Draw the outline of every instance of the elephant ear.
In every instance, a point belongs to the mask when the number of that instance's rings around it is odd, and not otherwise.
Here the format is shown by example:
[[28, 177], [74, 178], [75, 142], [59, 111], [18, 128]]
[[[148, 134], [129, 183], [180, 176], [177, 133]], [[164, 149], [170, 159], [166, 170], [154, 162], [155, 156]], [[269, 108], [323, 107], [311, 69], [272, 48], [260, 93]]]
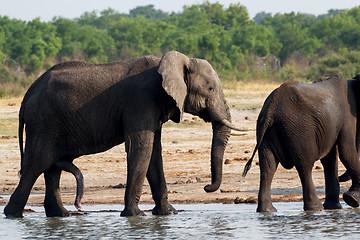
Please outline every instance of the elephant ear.
[[162, 76], [162, 86], [166, 93], [174, 99], [176, 103], [177, 110], [173, 117], [171, 118], [173, 121], [178, 123], [182, 118], [184, 110], [184, 104], [187, 93], [187, 86], [185, 82], [185, 76], [191, 59], [183, 54], [176, 51], [170, 51], [163, 56], [159, 64], [158, 71]]

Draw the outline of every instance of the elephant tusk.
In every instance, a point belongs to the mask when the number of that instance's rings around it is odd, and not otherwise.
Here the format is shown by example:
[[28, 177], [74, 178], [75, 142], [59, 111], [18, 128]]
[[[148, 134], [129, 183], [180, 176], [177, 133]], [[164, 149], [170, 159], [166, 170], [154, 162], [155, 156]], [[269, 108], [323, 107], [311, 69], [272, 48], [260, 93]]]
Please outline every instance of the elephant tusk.
[[233, 130], [244, 132], [245, 131], [252, 131], [248, 129], [241, 129], [236, 127], [230, 122], [226, 119], [223, 119], [219, 121], [225, 126]]
[[245, 136], [248, 134], [244, 133], [230, 133], [231, 136]]

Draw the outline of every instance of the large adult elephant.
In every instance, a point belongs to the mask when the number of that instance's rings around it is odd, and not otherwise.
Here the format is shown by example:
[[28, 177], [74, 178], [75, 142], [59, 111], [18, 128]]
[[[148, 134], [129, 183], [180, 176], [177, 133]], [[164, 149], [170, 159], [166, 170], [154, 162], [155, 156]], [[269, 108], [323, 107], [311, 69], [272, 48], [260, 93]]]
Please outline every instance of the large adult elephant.
[[22, 136], [25, 123], [26, 137], [25, 150], [22, 154], [20, 182], [4, 210], [5, 215], [9, 217], [21, 217], [32, 187], [39, 175], [44, 173], [46, 188], [44, 205], [47, 216], [66, 216], [70, 213], [64, 208], [60, 197], [59, 182], [62, 166], [80, 156], [105, 151], [116, 145], [124, 142], [127, 155], [127, 181], [125, 195], [125, 207], [120, 216], [145, 215], [138, 207], [138, 205], [145, 176], [150, 185], [155, 205], [152, 213], [156, 215], [176, 213], [175, 209], [168, 203], [166, 182], [164, 177], [161, 144], [161, 125], [170, 119], [175, 122], [180, 122], [184, 112], [195, 114], [207, 122], [212, 122], [213, 134], [211, 153], [211, 163], [212, 183], [204, 187], [208, 193], [219, 189], [222, 177], [222, 163], [224, 151], [232, 128], [230, 112], [225, 100], [220, 81], [212, 66], [205, 60], [188, 57], [176, 51], [172, 51], [165, 54], [162, 58], [147, 56], [106, 64], [95, 64], [73, 61], [55, 65], [35, 81], [24, 96], [19, 115], [19, 136], [21, 153], [23, 148]]
[[[356, 79], [348, 80], [336, 78], [321, 80], [311, 84], [307, 83], [291, 82], [282, 85], [271, 93], [266, 100], [257, 120], [257, 144], [253, 154], [245, 167], [243, 177], [250, 168], [251, 163], [256, 151], [259, 150], [260, 184], [257, 212], [271, 212], [276, 211], [271, 201], [271, 183], [279, 161], [285, 168], [289, 169], [295, 166], [301, 180], [303, 193], [304, 211], [318, 211], [324, 209], [340, 209], [339, 196], [340, 191], [337, 172], [337, 150], [341, 160], [351, 177], [352, 185], [348, 191], [343, 194], [343, 198], [348, 205], [358, 208], [360, 197], [360, 163], [357, 148], [360, 138], [359, 128], [360, 100], [359, 96], [360, 90], [360, 79], [357, 75]], [[314, 163], [319, 158], [324, 168], [326, 197], [323, 206], [317, 196], [312, 179], [312, 170]]]

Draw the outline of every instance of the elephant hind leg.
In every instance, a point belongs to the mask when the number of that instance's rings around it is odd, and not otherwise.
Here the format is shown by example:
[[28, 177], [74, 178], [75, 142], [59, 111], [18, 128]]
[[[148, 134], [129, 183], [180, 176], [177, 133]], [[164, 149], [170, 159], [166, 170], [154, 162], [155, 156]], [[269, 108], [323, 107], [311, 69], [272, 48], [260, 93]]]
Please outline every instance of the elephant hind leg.
[[258, 196], [258, 203], [257, 212], [275, 212], [278, 210], [272, 205], [271, 194], [271, 185], [273, 177], [277, 168], [278, 162], [275, 158], [273, 153], [269, 147], [265, 139], [261, 145], [259, 149], [259, 155], [260, 177], [260, 188]]
[[30, 194], [32, 188], [40, 174], [37, 174], [34, 172], [23, 171], [23, 173], [21, 176], [20, 181], [17, 187], [14, 192], [11, 196], [9, 202], [4, 209], [4, 214], [8, 217], [12, 218], [13, 217], [23, 217], [23, 211]]
[[46, 171], [45, 171], [44, 175], [46, 187], [44, 206], [47, 218], [48, 217], [63, 217], [68, 216], [70, 215], [68, 211], [64, 208], [61, 198], [60, 194], [59, 185], [61, 173], [62, 170], [56, 167], [53, 167]]
[[349, 205], [353, 207], [359, 207], [360, 203], [360, 162], [358, 156], [356, 147], [354, 141], [351, 139], [355, 139], [355, 137], [351, 137], [354, 133], [351, 131], [345, 132], [344, 129], [338, 141], [339, 143], [338, 147], [339, 153], [339, 157], [342, 162], [350, 175], [352, 180], [352, 185], [349, 190], [344, 193], [343, 196], [344, 201]]
[[31, 190], [37, 179], [48, 167], [52, 163], [44, 164], [47, 162], [42, 157], [43, 155], [47, 155], [42, 152], [45, 147], [40, 149], [36, 146], [46, 146], [46, 142], [39, 138], [34, 138], [29, 136], [26, 140], [25, 149], [25, 153], [22, 160], [21, 165], [21, 177], [18, 185], [13, 194], [11, 195], [10, 200], [4, 210], [5, 215], [11, 217], [22, 217], [22, 213], [30, 194]]
[[339, 183], [337, 176], [338, 176], [338, 172], [337, 153], [336, 146], [334, 146], [331, 150], [329, 154], [321, 160], [321, 162], [324, 168], [325, 184], [325, 196], [326, 194], [324, 205], [323, 203], [324, 209], [341, 209], [342, 207], [339, 201], [340, 188]]
[[[296, 164], [295, 166], [298, 172], [302, 185], [304, 208], [305, 211], [319, 211], [323, 210], [323, 206], [320, 201], [316, 193], [315, 186], [312, 179], [312, 170], [313, 164]], [[306, 161], [301, 159], [297, 159], [294, 163], [306, 163]]]

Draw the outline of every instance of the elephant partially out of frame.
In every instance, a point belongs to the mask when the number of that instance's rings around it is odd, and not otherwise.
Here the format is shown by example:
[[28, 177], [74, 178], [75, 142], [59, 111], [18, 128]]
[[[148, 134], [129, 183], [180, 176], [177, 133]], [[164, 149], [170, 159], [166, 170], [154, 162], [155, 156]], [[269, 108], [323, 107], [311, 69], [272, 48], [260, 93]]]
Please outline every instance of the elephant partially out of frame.
[[[70, 214], [63, 206], [59, 190], [59, 182], [62, 169], [72, 172], [68, 167], [74, 167], [72, 161], [80, 156], [102, 152], [124, 142], [127, 155], [127, 181], [125, 195], [125, 207], [120, 216], [145, 215], [138, 207], [145, 176], [150, 185], [155, 205], [152, 213], [158, 216], [177, 212], [168, 202], [167, 189], [163, 169], [161, 138], [162, 124], [169, 120], [179, 122], [185, 112], [198, 116], [207, 122], [212, 122], [213, 135], [211, 153], [211, 173], [212, 183], [204, 187], [208, 193], [217, 190], [221, 184], [223, 155], [232, 128], [236, 129], [231, 123], [230, 110], [226, 103], [218, 75], [206, 60], [188, 57], [176, 51], [170, 51], [161, 58], [153, 56], [146, 56], [105, 64], [95, 64], [73, 61], [61, 63], [52, 67], [35, 81], [24, 96], [19, 115], [19, 137], [21, 153], [21, 179], [4, 210], [5, 215], [9, 217], [21, 217], [32, 187], [39, 176], [44, 173], [46, 188], [44, 205], [47, 216], [66, 216]], [[23, 134], [24, 124], [26, 132], [25, 150], [23, 150]]]
[[[360, 135], [359, 127], [360, 121], [360, 76], [356, 76], [354, 79], [348, 80], [336, 78], [331, 78], [317, 81], [311, 84], [295, 82], [285, 83], [271, 93], [266, 100], [258, 117], [256, 134], [257, 142], [254, 152], [244, 169], [243, 177], [245, 176], [250, 167], [256, 151], [259, 150], [260, 183], [257, 212], [271, 212], [276, 211], [271, 200], [271, 184], [274, 174], [279, 163], [284, 167], [289, 169], [295, 166], [301, 180], [303, 193], [304, 211], [318, 211], [324, 209], [337, 209], [341, 208], [339, 201], [340, 188], [338, 179], [337, 152], [340, 158], [352, 180], [352, 186], [343, 194], [344, 202], [353, 207], [358, 207], [360, 199], [360, 164], [358, 150]], [[314, 163], [319, 158], [324, 168], [326, 197], [323, 206], [317, 196], [312, 179], [312, 170]]]

